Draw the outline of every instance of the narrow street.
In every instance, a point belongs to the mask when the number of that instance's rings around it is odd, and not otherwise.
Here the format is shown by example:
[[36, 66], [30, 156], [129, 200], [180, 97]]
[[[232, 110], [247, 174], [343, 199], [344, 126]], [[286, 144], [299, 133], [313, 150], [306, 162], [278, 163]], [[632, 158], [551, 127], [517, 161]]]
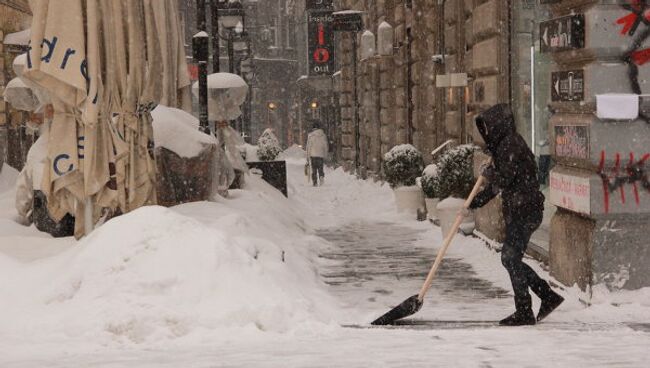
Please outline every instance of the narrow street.
[[[592, 306], [588, 308], [576, 299], [584, 296], [572, 289], [564, 291], [568, 301], [546, 321], [536, 326], [517, 328], [498, 327], [494, 323], [512, 310], [512, 300], [507, 277], [500, 264], [499, 255], [478, 239], [459, 236], [452, 245], [421, 311], [400, 326], [370, 327], [369, 322], [418, 291], [435, 256], [441, 239], [440, 230], [428, 222], [418, 222], [411, 216], [396, 213], [390, 189], [368, 181], [360, 181], [340, 171], [328, 171], [326, 186], [314, 188], [305, 179], [300, 161], [289, 163], [289, 202], [296, 211], [305, 213], [303, 221], [312, 229], [314, 239], [326, 240], [328, 245], [319, 253], [317, 268], [326, 290], [340, 305], [330, 324], [306, 321], [285, 331], [262, 331], [254, 325], [205, 332], [176, 339], [164, 339], [145, 344], [139, 343], [110, 342], [102, 345], [33, 345], [26, 342], [5, 351], [11, 353], [1, 367], [22, 368], [44, 367], [57, 368], [82, 366], [107, 368], [146, 367], [270, 367], [320, 368], [340, 367], [645, 367], [650, 356], [650, 325], [648, 321], [648, 303], [642, 301], [645, 294], [634, 294], [626, 298], [624, 293], [594, 297]], [[251, 293], [250, 302], [253, 306], [258, 298]], [[538, 265], [528, 259], [532, 266], [541, 271]], [[237, 195], [228, 201], [239, 201]]]

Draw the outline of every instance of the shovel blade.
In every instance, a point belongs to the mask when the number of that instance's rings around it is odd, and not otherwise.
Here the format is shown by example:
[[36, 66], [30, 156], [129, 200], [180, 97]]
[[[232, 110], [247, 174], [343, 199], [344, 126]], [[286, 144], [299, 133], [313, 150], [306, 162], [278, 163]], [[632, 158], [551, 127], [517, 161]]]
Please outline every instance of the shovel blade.
[[407, 299], [399, 305], [394, 308], [371, 323], [373, 325], [388, 325], [392, 324], [396, 321], [414, 314], [420, 310], [423, 304], [419, 299], [418, 295], [414, 295]]

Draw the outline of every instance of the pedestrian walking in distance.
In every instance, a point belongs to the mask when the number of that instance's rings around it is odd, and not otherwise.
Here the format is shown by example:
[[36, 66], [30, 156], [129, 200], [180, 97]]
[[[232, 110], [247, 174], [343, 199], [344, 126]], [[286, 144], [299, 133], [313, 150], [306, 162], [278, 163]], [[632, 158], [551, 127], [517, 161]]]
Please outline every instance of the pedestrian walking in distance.
[[311, 164], [311, 172], [313, 185], [316, 186], [324, 184], [324, 159], [327, 157], [329, 150], [327, 137], [324, 131], [320, 128], [320, 124], [317, 122], [312, 123], [312, 130], [308, 135], [306, 151]]
[[[493, 161], [482, 169], [482, 175], [487, 179], [488, 183], [472, 202], [469, 209], [481, 208], [500, 193], [503, 201], [503, 214], [506, 225], [506, 237], [501, 254], [501, 260], [510, 277], [514, 293], [514, 298], [516, 311], [508, 317], [500, 321], [500, 325], [512, 326], [533, 325], [546, 317], [563, 302], [563, 298], [552, 290], [547, 282], [539, 277], [530, 266], [523, 262], [523, 257], [532, 234], [540, 225], [543, 219], [544, 197], [539, 188], [538, 172], [534, 155], [521, 135], [517, 133], [512, 111], [507, 104], [499, 104], [487, 110], [476, 118], [477, 129], [483, 137]], [[532, 290], [541, 300], [541, 306], [536, 318], [532, 310], [531, 298], [528, 289]], [[469, 210], [462, 210], [466, 216]]]

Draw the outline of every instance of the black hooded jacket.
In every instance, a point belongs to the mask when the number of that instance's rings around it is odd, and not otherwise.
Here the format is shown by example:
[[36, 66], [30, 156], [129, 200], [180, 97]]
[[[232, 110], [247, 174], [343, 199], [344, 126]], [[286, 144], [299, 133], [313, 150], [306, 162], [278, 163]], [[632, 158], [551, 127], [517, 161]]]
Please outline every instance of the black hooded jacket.
[[470, 205], [472, 209], [482, 207], [501, 192], [503, 200], [503, 212], [506, 223], [510, 223], [518, 219], [523, 220], [540, 217], [543, 211], [544, 196], [539, 189], [538, 172], [535, 157], [521, 135], [517, 133], [513, 115], [508, 105], [500, 103], [485, 111], [476, 118], [476, 122], [478, 130], [482, 136], [493, 159], [494, 174], [486, 188], [480, 192]]

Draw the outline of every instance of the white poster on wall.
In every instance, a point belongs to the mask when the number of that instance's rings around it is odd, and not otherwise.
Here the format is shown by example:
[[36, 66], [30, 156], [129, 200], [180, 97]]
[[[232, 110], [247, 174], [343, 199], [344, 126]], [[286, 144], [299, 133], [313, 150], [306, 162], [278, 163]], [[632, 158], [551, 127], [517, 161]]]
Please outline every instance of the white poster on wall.
[[563, 174], [553, 171], [550, 173], [550, 200], [553, 205], [579, 213], [589, 215], [591, 211], [590, 204], [590, 182], [589, 177], [582, 177]]

